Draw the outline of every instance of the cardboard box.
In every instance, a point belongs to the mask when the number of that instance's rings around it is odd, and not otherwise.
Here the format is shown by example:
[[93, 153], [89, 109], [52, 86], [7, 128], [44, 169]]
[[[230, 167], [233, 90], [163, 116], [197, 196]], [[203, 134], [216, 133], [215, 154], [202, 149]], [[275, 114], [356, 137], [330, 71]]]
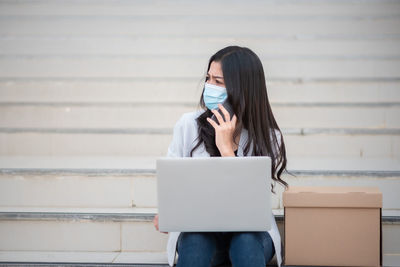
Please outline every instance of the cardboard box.
[[292, 186], [283, 193], [283, 201], [285, 216], [284, 220], [285, 244], [285, 253], [284, 264], [291, 266], [382, 266], [381, 229], [381, 218], [382, 194], [378, 187], [298, 187]]

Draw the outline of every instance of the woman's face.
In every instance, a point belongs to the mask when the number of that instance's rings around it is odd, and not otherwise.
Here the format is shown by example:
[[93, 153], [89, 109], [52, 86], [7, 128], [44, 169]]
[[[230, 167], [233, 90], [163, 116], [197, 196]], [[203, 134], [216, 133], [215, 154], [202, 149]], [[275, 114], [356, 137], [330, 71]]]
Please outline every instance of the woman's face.
[[212, 61], [207, 75], [206, 78], [207, 83], [215, 85], [222, 87], [225, 87], [225, 83], [224, 81], [223, 74], [220, 62], [218, 62]]

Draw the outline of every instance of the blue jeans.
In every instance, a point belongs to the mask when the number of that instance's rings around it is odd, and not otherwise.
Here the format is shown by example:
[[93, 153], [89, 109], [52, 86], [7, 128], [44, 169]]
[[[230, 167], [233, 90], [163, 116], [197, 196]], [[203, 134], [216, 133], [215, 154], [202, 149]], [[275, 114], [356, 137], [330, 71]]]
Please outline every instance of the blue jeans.
[[177, 246], [178, 258], [177, 267], [206, 267], [217, 266], [223, 264], [231, 263], [233, 267], [251, 266], [252, 267], [265, 267], [275, 254], [275, 250], [273, 242], [268, 232], [184, 232], [179, 235]]

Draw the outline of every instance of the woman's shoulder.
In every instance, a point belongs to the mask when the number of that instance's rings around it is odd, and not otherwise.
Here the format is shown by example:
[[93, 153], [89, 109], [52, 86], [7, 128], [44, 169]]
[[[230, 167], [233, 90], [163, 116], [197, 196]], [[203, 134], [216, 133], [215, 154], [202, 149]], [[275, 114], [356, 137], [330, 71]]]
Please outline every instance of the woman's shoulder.
[[275, 128], [274, 129], [276, 137], [277, 135], [278, 141], [280, 141], [281, 131]]
[[196, 118], [203, 112], [200, 110], [196, 110], [196, 111], [184, 113], [180, 117], [175, 124], [173, 131], [173, 136], [172, 141], [168, 149], [167, 155], [169, 156], [182, 157], [186, 157], [190, 155], [190, 151], [192, 142], [197, 138], [197, 125]]
[[203, 110], [195, 110], [195, 111], [183, 113], [176, 123], [176, 125], [181, 126], [187, 126], [185, 127], [192, 126], [196, 126], [197, 128], [197, 124], [196, 119], [205, 111]]
[[[278, 148], [281, 147], [282, 142], [281, 139], [281, 135], [282, 135], [280, 130], [279, 130], [275, 128], [274, 129], [275, 134], [278, 144]], [[273, 138], [272, 139], [273, 141]]]
[[182, 114], [175, 124], [174, 129], [173, 131], [175, 136], [180, 136], [180, 138], [189, 139], [197, 138], [198, 132], [198, 127], [196, 119], [197, 119], [199, 115], [200, 115], [205, 111], [199, 110], [195, 110], [197, 111], [187, 112]]

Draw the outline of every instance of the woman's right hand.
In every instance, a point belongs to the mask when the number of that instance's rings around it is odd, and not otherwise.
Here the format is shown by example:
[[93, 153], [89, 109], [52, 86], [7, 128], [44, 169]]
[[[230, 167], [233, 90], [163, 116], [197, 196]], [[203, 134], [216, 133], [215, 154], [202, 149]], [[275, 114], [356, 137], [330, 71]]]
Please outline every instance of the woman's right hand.
[[[158, 232], [159, 230], [159, 226], [158, 219], [159, 217], [157, 213], [154, 217], [153, 221], [154, 227], [155, 227]], [[168, 233], [166, 232], [160, 232], [166, 234]]]

